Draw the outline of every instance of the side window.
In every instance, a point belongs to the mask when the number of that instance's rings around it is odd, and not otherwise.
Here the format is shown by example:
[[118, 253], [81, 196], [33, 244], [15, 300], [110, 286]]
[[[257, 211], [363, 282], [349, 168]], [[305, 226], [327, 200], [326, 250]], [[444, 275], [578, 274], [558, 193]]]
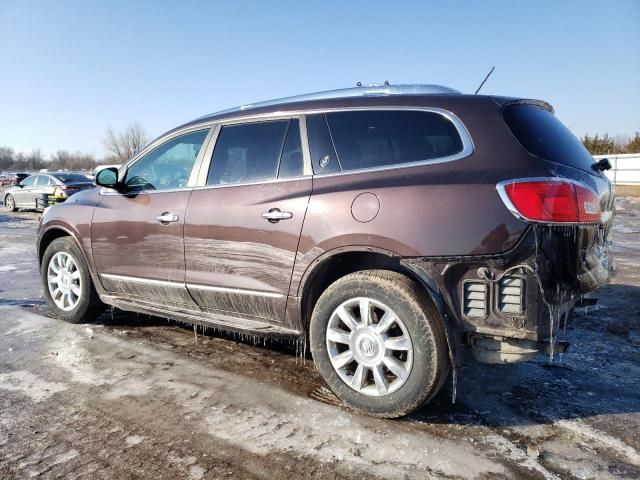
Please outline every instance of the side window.
[[223, 126], [218, 136], [207, 180], [207, 185], [223, 185], [272, 180], [276, 178], [280, 156], [282, 151], [289, 120]]
[[32, 176], [25, 179], [20, 182], [22, 186], [33, 186], [35, 183], [36, 179], [40, 177], [39, 175], [37, 176]]
[[335, 151], [324, 113], [307, 116], [307, 131], [312, 161], [313, 171], [317, 174], [337, 172], [341, 170], [337, 155]]
[[344, 171], [395, 165], [450, 156], [463, 150], [462, 140], [454, 124], [444, 116], [436, 112], [375, 110], [373, 111], [352, 111], [327, 113], [326, 117], [341, 167]]
[[304, 168], [303, 165], [303, 158], [299, 120], [294, 118], [290, 123], [285, 143], [280, 160], [278, 171], [278, 178], [295, 178], [303, 175]]
[[128, 191], [155, 190], [165, 190], [186, 187], [198, 154], [207, 135], [209, 130], [201, 130], [175, 138], [159, 146], [134, 163], [127, 171], [125, 183]]
[[50, 179], [48, 176], [44, 175], [41, 175], [37, 177], [37, 179], [35, 183], [36, 186], [45, 186], [51, 184]]

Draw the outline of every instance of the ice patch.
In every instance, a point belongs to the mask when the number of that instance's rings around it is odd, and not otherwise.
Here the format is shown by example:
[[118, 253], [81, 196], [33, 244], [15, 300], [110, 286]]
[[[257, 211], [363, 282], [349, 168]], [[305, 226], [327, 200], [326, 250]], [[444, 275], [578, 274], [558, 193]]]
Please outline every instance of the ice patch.
[[193, 465], [189, 467], [189, 473], [190, 479], [195, 480], [200, 480], [204, 478], [205, 471], [206, 470], [198, 465]]
[[67, 389], [63, 384], [53, 382], [49, 382], [39, 378], [30, 372], [22, 370], [6, 373], [0, 374], [0, 389], [10, 391], [19, 392], [24, 394], [31, 398], [34, 402], [39, 402], [47, 399], [56, 393]]
[[127, 437], [126, 436], [125, 442], [128, 447], [140, 444], [144, 439], [145, 438], [144, 436], [136, 435], [131, 435]]
[[4, 273], [13, 271], [17, 270], [17, 267], [13, 265], [1, 265], [0, 268], [0, 273]]

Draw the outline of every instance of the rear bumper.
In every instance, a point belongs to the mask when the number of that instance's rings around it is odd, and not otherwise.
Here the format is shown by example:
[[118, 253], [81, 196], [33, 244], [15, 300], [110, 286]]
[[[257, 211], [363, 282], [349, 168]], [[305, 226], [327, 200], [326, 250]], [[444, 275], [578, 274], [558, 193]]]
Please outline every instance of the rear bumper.
[[447, 309], [447, 315], [465, 343], [470, 346], [481, 336], [497, 341], [505, 339], [526, 341], [526, 349], [545, 350], [544, 344], [554, 345], [558, 328], [566, 322], [576, 301], [584, 294], [608, 283], [615, 273], [615, 263], [611, 254], [611, 244], [608, 239], [608, 229], [593, 225], [568, 228], [564, 227], [530, 227], [513, 249], [500, 255], [435, 258], [405, 258], [402, 262], [442, 296]]

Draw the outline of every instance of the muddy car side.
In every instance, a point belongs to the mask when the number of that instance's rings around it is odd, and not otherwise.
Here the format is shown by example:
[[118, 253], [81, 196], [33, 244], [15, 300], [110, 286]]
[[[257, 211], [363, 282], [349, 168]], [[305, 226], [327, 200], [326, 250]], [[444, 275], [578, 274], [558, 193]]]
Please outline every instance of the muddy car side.
[[[434, 397], [451, 370], [459, 366], [466, 346], [482, 361], [506, 362], [526, 359], [539, 352], [563, 348], [554, 341], [556, 332], [581, 294], [607, 282], [615, 268], [609, 256], [608, 232], [612, 219], [613, 197], [609, 183], [600, 171], [542, 158], [529, 152], [502, 116], [507, 107], [521, 104], [551, 112], [545, 103], [440, 92], [426, 95], [396, 95], [314, 99], [245, 109], [199, 119], [160, 137], [119, 171], [108, 170], [96, 180], [104, 187], [74, 195], [71, 199], [44, 212], [38, 247], [46, 296], [57, 315], [74, 322], [89, 319], [104, 304], [215, 327], [261, 335], [288, 335], [307, 339], [318, 369], [334, 392], [349, 405], [376, 416], [404, 415]], [[512, 202], [541, 197], [547, 214], [577, 203], [576, 185], [592, 194], [588, 208], [598, 210], [587, 218], [527, 218]], [[190, 158], [176, 167], [166, 158], [176, 147]], [[520, 187], [545, 189], [538, 197], [522, 196]], [[139, 165], [162, 163], [151, 175]], [[252, 165], [252, 152], [260, 151], [260, 161]], [[409, 138], [426, 138], [419, 146]]]

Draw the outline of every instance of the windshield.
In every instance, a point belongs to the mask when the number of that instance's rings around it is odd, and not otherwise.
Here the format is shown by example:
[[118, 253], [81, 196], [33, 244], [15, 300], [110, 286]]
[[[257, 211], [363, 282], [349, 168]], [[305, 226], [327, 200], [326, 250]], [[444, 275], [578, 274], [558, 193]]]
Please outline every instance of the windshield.
[[503, 117], [507, 125], [516, 138], [527, 151], [535, 156], [581, 169], [593, 173], [592, 166], [594, 162], [593, 158], [580, 141], [554, 114], [537, 106], [529, 104], [516, 104], [505, 107], [503, 111]]

